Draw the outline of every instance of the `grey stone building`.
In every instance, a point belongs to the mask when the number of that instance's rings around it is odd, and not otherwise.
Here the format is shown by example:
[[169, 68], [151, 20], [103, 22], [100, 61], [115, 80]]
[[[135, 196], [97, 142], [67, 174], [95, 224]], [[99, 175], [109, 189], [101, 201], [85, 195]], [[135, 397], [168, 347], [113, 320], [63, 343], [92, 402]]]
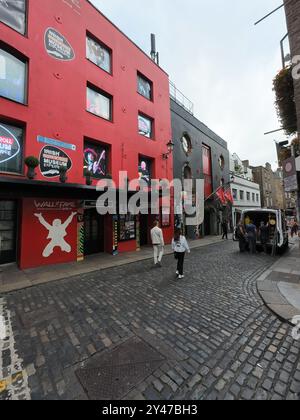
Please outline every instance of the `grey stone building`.
[[205, 179], [205, 217], [204, 224], [199, 227], [187, 227], [185, 224], [185, 216], [176, 219], [176, 224], [184, 229], [187, 236], [191, 239], [208, 235], [217, 235], [221, 233], [221, 226], [222, 218], [231, 219], [231, 205], [223, 206], [213, 193], [223, 184], [225, 188], [230, 188], [230, 162], [229, 153], [226, 142], [200, 121], [193, 114], [193, 106], [186, 106], [186, 101], [181, 101], [171, 95], [172, 136], [175, 145], [174, 150], [174, 178], [183, 179]]

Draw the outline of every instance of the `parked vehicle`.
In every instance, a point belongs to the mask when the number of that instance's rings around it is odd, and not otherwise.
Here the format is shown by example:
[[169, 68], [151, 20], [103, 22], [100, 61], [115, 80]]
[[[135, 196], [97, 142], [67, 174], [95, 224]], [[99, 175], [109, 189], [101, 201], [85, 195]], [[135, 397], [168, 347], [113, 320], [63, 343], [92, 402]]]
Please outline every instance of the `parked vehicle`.
[[[275, 254], [284, 252], [288, 249], [289, 245], [288, 226], [287, 228], [285, 214], [282, 210], [264, 209], [251, 209], [247, 210], [243, 210], [241, 214], [241, 220], [245, 226], [252, 221], [254, 225], [256, 225], [258, 232], [261, 222], [268, 223], [269, 229], [269, 240], [267, 244], [267, 248], [271, 253]], [[257, 242], [257, 250], [262, 252], [262, 247], [258, 235]], [[234, 241], [238, 241], [236, 234], [236, 228], [234, 231]]]

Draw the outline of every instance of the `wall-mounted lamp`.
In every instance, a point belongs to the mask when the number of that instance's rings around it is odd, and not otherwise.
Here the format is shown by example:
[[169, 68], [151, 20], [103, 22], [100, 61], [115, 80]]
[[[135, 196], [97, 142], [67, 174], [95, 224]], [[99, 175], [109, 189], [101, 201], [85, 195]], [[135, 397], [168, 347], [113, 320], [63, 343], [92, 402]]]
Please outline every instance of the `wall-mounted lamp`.
[[164, 154], [163, 155], [163, 159], [166, 160], [169, 158], [170, 154], [172, 154], [174, 149], [174, 145], [175, 146], [172, 140], [170, 140], [167, 145], [168, 152]]

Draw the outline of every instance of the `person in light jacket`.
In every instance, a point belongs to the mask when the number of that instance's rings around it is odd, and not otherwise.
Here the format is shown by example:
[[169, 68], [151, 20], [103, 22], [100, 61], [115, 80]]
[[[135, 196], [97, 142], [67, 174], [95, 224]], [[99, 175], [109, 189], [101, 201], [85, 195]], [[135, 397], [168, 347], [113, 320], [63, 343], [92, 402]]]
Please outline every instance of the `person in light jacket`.
[[181, 229], [176, 229], [174, 238], [173, 239], [172, 244], [172, 248], [175, 254], [175, 258], [177, 259], [177, 269], [176, 274], [180, 280], [184, 278], [183, 270], [184, 266], [184, 261], [186, 252], [190, 253], [190, 249], [186, 239], [182, 234], [182, 233]]
[[164, 240], [163, 233], [162, 229], [160, 229], [158, 220], [157, 222], [156, 220], [154, 223], [153, 229], [151, 231], [151, 236], [154, 252], [154, 261], [155, 267], [162, 267], [162, 260], [164, 253], [164, 247], [165, 245]]

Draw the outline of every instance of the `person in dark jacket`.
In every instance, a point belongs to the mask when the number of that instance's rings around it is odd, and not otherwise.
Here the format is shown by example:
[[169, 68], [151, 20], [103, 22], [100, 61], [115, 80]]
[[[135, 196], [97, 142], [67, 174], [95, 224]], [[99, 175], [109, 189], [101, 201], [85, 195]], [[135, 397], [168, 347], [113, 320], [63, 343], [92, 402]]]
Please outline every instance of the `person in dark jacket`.
[[236, 232], [236, 236], [239, 241], [239, 244], [240, 252], [243, 253], [246, 251], [247, 247], [246, 233], [244, 225], [242, 222], [240, 222], [237, 227]]
[[223, 241], [224, 239], [228, 240], [228, 222], [227, 220], [223, 220], [222, 225], [223, 236], [222, 237]]
[[260, 242], [262, 246], [265, 253], [267, 253], [267, 244], [269, 243], [270, 237], [270, 231], [268, 223], [262, 222], [261, 223], [259, 233]]

